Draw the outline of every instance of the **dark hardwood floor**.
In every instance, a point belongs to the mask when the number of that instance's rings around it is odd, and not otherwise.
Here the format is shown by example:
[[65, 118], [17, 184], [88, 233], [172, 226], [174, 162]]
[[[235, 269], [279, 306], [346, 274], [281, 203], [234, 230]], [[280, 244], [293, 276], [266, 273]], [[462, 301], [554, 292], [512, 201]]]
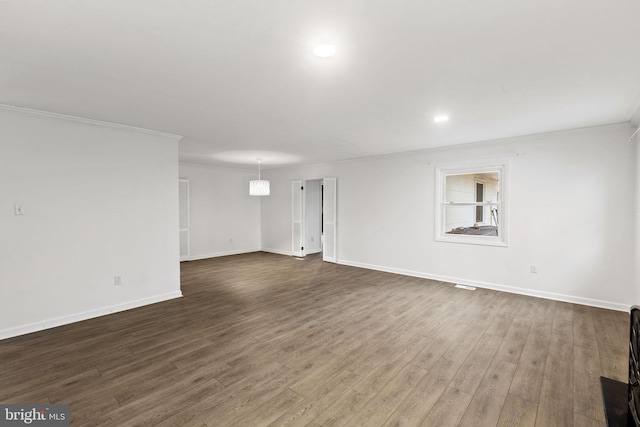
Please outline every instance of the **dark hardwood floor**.
[[599, 380], [600, 375], [626, 382], [628, 317], [625, 313], [486, 290], [468, 291], [454, 288], [451, 284], [325, 263], [316, 255], [302, 261], [264, 252], [182, 263], [183, 298], [15, 338], [0, 341], [0, 403], [70, 403], [73, 426], [268, 426], [553, 426], [605, 426]]

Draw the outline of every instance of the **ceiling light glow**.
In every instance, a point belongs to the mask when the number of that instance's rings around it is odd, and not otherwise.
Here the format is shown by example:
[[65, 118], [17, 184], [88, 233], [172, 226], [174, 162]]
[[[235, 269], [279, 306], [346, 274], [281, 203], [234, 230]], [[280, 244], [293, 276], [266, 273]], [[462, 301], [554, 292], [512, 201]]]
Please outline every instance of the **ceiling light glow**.
[[330, 57], [334, 55], [336, 51], [336, 49], [333, 45], [329, 44], [319, 44], [314, 47], [313, 52], [316, 56], [321, 57]]
[[446, 122], [449, 120], [449, 116], [440, 114], [442, 115], [438, 115], [434, 116], [434, 122], [439, 123]]

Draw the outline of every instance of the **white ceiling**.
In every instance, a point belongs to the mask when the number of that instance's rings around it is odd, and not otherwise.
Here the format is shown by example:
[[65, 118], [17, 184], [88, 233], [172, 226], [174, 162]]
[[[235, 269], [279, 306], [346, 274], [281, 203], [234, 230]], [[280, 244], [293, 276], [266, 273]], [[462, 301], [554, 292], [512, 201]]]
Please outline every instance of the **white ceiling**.
[[[181, 161], [206, 164], [255, 165], [255, 157], [263, 157], [266, 168], [288, 164], [330, 161], [582, 127], [629, 121], [640, 108], [640, 1], [636, 0], [394, 0], [109, 0], [0, 0], [0, 103], [82, 117], [183, 135], [180, 150]], [[315, 58], [311, 49], [319, 42], [332, 42], [338, 51], [333, 58]], [[449, 113], [451, 121], [437, 125], [432, 119], [436, 113]]]

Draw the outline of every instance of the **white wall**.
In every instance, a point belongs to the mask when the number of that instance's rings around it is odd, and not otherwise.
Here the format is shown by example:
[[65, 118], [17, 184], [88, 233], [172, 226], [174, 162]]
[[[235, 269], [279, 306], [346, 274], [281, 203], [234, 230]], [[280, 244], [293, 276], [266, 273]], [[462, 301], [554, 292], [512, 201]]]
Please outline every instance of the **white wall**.
[[[623, 310], [627, 310], [633, 299], [635, 232], [635, 146], [628, 142], [630, 125], [614, 125], [469, 145], [446, 149], [430, 150], [400, 155], [269, 171], [264, 174], [271, 182], [273, 196], [262, 201], [262, 236], [264, 249], [280, 253], [290, 253], [291, 229], [290, 180], [334, 176], [338, 177], [338, 259], [341, 263], [402, 273]], [[510, 240], [507, 248], [440, 242], [434, 240], [434, 221], [435, 165], [494, 156], [509, 156], [509, 190]], [[538, 274], [530, 273], [530, 265], [537, 265]]]
[[[169, 135], [3, 107], [0, 111], [0, 302], [0, 339], [180, 296], [178, 225], [178, 137]], [[24, 216], [14, 216], [14, 204], [23, 204]], [[114, 276], [121, 276], [122, 286], [114, 286]]]
[[256, 178], [254, 171], [217, 167], [210, 167], [180, 164], [179, 169], [180, 177], [189, 179], [189, 205], [190, 209], [189, 226], [190, 241], [189, 256], [191, 260], [248, 252], [261, 250], [260, 233], [260, 197], [249, 195], [249, 181]]

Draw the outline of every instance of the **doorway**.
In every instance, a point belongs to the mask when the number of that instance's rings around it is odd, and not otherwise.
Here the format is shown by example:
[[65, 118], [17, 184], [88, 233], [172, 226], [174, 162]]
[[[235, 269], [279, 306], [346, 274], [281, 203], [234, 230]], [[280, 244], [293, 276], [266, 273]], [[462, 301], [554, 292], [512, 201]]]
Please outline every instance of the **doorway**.
[[[484, 183], [476, 180], [475, 185], [475, 191], [476, 193], [475, 198], [476, 203], [483, 203], [485, 198], [484, 195]], [[476, 205], [476, 209], [475, 220], [476, 223], [484, 223], [484, 206], [480, 205]]]
[[303, 195], [304, 205], [303, 212], [304, 210], [303, 233], [304, 241], [303, 245], [304, 249], [304, 255], [307, 255], [322, 252], [322, 231], [323, 227], [322, 220], [322, 192], [323, 184], [321, 179], [315, 180], [308, 180], [304, 182], [304, 188]]
[[292, 255], [301, 257], [309, 254], [322, 253], [324, 261], [336, 262], [336, 177], [322, 179], [298, 180], [292, 181]]

